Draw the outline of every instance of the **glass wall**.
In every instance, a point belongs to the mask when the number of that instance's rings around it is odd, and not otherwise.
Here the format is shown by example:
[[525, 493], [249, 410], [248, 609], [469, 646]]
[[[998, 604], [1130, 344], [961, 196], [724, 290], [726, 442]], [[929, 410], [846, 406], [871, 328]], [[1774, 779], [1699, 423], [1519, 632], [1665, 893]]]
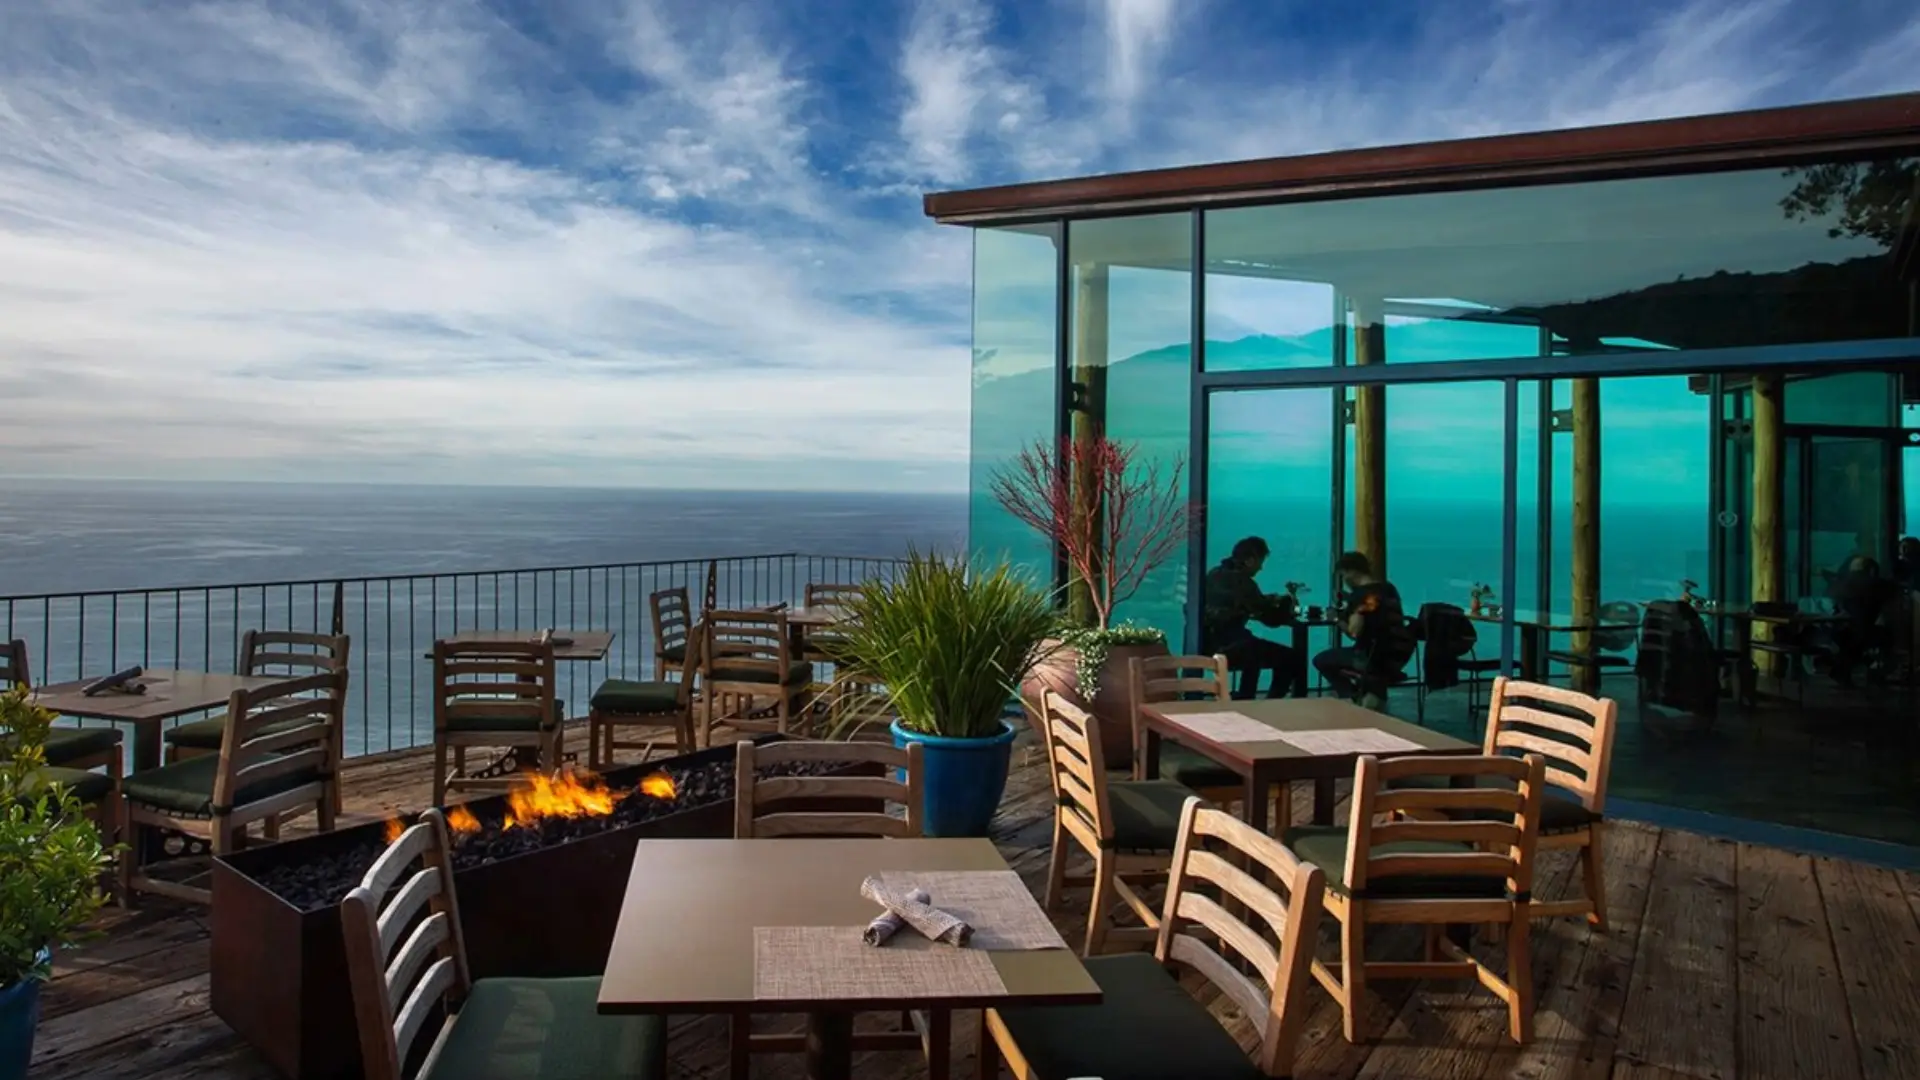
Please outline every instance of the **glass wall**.
[[[1311, 202], [1208, 212], [1208, 289], [1223, 301], [1208, 305], [1209, 370], [1589, 354], [1638, 350], [1798, 344], [1914, 336], [1912, 296], [1892, 251], [1916, 211], [1920, 158], [1806, 167]], [[1386, 327], [1384, 357], [1343, 354], [1326, 331], [1334, 289], [1368, 322]]]
[[[1191, 214], [1175, 214], [1077, 221], [1069, 225], [1068, 252], [1073, 265], [1069, 320], [1069, 367], [1079, 391], [1069, 420], [1077, 433], [1091, 424], [1131, 450], [1136, 477], [1176, 485], [1183, 505], [1187, 497], [1192, 374], [1191, 343], [1192, 333]], [[1158, 627], [1176, 644], [1183, 638], [1187, 597], [1187, 554], [1184, 547], [1146, 577], [1138, 592], [1115, 609], [1114, 619]]]
[[990, 488], [992, 475], [1037, 440], [1051, 441], [1056, 436], [1059, 227], [1043, 226], [974, 229], [974, 265], [969, 547], [975, 558], [1007, 558], [1030, 571], [1037, 581], [1050, 586], [1054, 577], [1052, 544], [1006, 513], [993, 498]]

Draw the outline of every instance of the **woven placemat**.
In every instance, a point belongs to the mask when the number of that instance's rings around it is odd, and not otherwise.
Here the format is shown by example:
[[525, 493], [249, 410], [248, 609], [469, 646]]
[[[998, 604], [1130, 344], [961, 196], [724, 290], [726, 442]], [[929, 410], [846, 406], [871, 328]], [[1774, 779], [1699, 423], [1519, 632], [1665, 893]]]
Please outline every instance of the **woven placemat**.
[[1007, 991], [987, 952], [935, 943], [912, 933], [898, 934], [882, 948], [864, 944], [861, 927], [761, 927], [754, 930], [754, 994], [757, 1001], [804, 1000], [808, 1001], [873, 1000], [907, 1003], [918, 1000], [1001, 997]]
[[1065, 941], [1017, 873], [1010, 871], [892, 871], [878, 875], [884, 885], [899, 892], [918, 888], [929, 895], [931, 905], [964, 921], [972, 930], [968, 948], [991, 951], [1023, 951], [1067, 948]]
[[1171, 714], [1167, 717], [1175, 724], [1213, 742], [1270, 742], [1282, 737], [1279, 730], [1254, 718], [1241, 713], [1228, 711]]
[[1349, 754], [1403, 754], [1423, 750], [1419, 744], [1377, 728], [1356, 728], [1352, 729], [1326, 729], [1290, 731], [1278, 737], [1309, 754], [1331, 756]]

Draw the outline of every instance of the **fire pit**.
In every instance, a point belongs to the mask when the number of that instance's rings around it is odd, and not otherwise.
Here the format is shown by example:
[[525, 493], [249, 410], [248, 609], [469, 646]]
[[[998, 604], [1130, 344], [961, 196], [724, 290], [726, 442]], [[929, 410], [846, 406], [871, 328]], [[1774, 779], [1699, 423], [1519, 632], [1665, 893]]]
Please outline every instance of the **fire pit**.
[[[734, 750], [727, 746], [593, 776], [530, 777], [526, 788], [449, 809], [462, 920], [472, 976], [542, 977], [599, 974], [603, 969], [639, 837], [723, 838], [732, 834]], [[397, 818], [219, 857], [213, 866], [211, 1008], [287, 1076], [297, 1079], [359, 1076], [359, 1058], [337, 905], [408, 822]], [[762, 776], [834, 771], [810, 762], [805, 767], [763, 770]]]

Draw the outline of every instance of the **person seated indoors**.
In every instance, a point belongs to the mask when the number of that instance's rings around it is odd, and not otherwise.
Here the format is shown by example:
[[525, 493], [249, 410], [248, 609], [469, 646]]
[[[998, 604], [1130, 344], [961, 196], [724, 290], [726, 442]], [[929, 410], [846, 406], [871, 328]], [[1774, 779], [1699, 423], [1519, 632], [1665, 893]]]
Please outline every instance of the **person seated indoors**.
[[1358, 699], [1364, 707], [1378, 709], [1385, 703], [1378, 693], [1354, 680], [1353, 673], [1385, 674], [1401, 670], [1413, 654], [1413, 638], [1397, 587], [1375, 575], [1370, 558], [1360, 551], [1348, 551], [1336, 560], [1336, 571], [1346, 591], [1341, 610], [1341, 629], [1353, 643], [1324, 650], [1314, 658], [1313, 664], [1338, 695], [1349, 700]]
[[1295, 600], [1289, 595], [1266, 594], [1255, 581], [1271, 550], [1260, 537], [1246, 537], [1235, 544], [1227, 558], [1209, 572], [1205, 580], [1203, 628], [1203, 649], [1226, 656], [1237, 683], [1232, 696], [1237, 699], [1255, 698], [1263, 671], [1273, 672], [1267, 696], [1276, 698], [1305, 691], [1306, 667], [1294, 649], [1256, 635], [1247, 624], [1254, 621], [1273, 628], [1291, 623], [1295, 617]]

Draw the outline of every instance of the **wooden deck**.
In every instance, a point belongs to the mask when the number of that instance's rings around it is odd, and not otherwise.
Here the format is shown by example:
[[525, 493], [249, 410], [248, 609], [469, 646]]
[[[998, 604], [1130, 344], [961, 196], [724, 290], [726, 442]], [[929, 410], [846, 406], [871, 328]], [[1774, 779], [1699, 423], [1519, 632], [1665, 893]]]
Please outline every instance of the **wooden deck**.
[[[1693, 1078], [1774, 1080], [1920, 1077], [1920, 876], [1650, 828], [1622, 826], [1613, 830], [1608, 854], [1611, 931], [1595, 934], [1567, 919], [1537, 925], [1534, 970], [1540, 995], [1536, 1040], [1523, 1049], [1506, 1042], [1504, 1014], [1490, 995], [1455, 984], [1381, 984], [1371, 1007], [1376, 1042], [1354, 1047], [1341, 1040], [1337, 1011], [1316, 988], [1295, 1075], [1302, 1078]], [[251, 1080], [275, 1075], [208, 1010], [207, 912], [150, 899], [103, 919], [99, 941], [60, 957], [47, 992], [32, 1074], [35, 1080]], [[1023, 747], [994, 835], [1007, 857], [1036, 885], [1045, 866], [1051, 799], [1033, 750]], [[411, 754], [349, 768], [348, 812], [375, 817], [426, 802], [427, 763]], [[724, 1077], [724, 1024], [713, 1017], [673, 1021], [674, 1077]], [[924, 1075], [924, 1064], [908, 1054], [872, 1054], [856, 1064], [856, 1074], [887, 1080]], [[1555, 896], [1570, 883], [1571, 862], [1556, 858], [1546, 863], [1538, 893]], [[956, 1076], [973, 1076], [972, 1019], [957, 1022]], [[759, 1077], [799, 1077], [798, 1058], [769, 1057], [755, 1062]], [[1084, 928], [1084, 899], [1060, 919], [1071, 942]]]

